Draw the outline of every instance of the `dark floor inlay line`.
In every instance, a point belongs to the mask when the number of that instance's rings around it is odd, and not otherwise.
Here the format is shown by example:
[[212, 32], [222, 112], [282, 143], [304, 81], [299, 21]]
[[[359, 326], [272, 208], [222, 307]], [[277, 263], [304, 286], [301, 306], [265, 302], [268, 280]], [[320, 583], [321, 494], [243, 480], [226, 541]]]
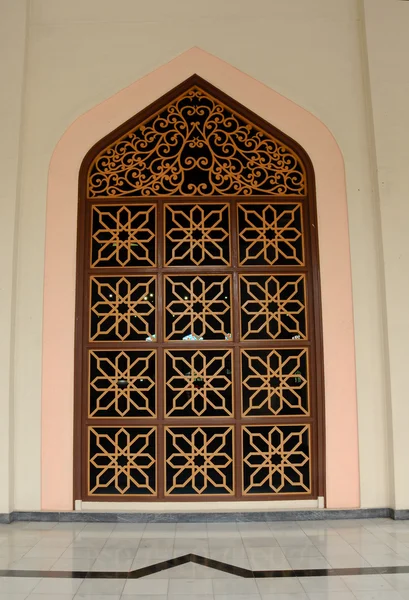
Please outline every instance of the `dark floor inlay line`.
[[129, 578], [133, 579], [145, 577], [177, 566], [192, 562], [192, 554], [188, 554], [175, 558], [171, 559], [145, 567], [139, 569], [134, 571], [129, 572]]
[[101, 572], [95, 571], [48, 571], [26, 570], [0, 570], [0, 577], [22, 578], [27, 577], [39, 578], [104, 579], [138, 579], [176, 567], [190, 562], [244, 578], [298, 578], [315, 576], [322, 577], [353, 575], [392, 574], [409, 573], [409, 566], [341, 568], [321, 569], [286, 570], [251, 570], [194, 554], [187, 554], [182, 556], [156, 563], [130, 572], [122, 571], [105, 571]]
[[209, 558], [202, 557], [198, 555], [192, 554], [190, 556], [190, 561], [197, 564], [218, 570], [224, 572], [246, 578], [251, 578], [254, 576], [252, 571], [248, 569], [229, 564]]

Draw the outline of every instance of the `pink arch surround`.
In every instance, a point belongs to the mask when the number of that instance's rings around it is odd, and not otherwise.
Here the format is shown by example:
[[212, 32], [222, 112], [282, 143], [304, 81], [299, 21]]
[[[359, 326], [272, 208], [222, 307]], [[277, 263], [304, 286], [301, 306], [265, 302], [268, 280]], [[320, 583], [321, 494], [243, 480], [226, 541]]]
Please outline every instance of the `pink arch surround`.
[[334, 138], [324, 124], [304, 109], [221, 60], [197, 48], [192, 48], [79, 117], [67, 130], [57, 145], [51, 160], [49, 175], [47, 206], [44, 297], [42, 395], [42, 509], [56, 511], [73, 510], [73, 416], [76, 249], [78, 194], [78, 174], [83, 157], [98, 140], [190, 76], [196, 73], [297, 141], [308, 153], [314, 166], [316, 176], [321, 278], [324, 354], [326, 449], [326, 507], [331, 508], [359, 508], [358, 436], [352, 294], [347, 205], [343, 157]]

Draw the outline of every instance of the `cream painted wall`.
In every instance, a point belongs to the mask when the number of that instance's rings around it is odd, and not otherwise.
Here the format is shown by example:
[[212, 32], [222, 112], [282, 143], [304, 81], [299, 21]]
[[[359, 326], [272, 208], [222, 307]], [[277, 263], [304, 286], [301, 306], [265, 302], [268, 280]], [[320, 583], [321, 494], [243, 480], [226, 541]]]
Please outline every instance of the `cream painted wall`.
[[44, 233], [47, 172], [52, 152], [60, 137], [74, 119], [96, 104], [190, 47], [199, 46], [259, 80], [315, 114], [333, 133], [345, 157], [350, 221], [356, 336], [362, 506], [389, 506], [387, 431], [382, 341], [382, 285], [376, 239], [378, 207], [372, 185], [369, 146], [371, 139], [366, 114], [368, 97], [364, 82], [358, 0], [243, 0], [193, 2], [189, 0], [154, 0], [150, 3], [128, 0], [31, 0], [21, 173], [21, 198], [16, 300], [15, 373], [15, 509], [40, 509], [40, 392]]
[[1, 221], [0, 284], [0, 409], [1, 413], [0, 426], [0, 513], [8, 513], [13, 506], [13, 367], [15, 282], [14, 271], [16, 260], [16, 223], [18, 216], [19, 192], [19, 168], [20, 138], [24, 81], [26, 26], [26, 0], [0, 0], [0, 70], [0, 79], [2, 86], [0, 97], [0, 157], [1, 173], [0, 196]]
[[408, 135], [409, 127], [409, 2], [386, 2], [382, 0], [365, 0], [366, 24], [370, 81], [374, 120], [374, 133], [377, 161], [378, 188], [380, 205], [385, 277], [387, 328], [390, 370], [390, 436], [393, 450], [391, 454], [394, 485], [394, 506], [398, 509], [409, 509], [408, 431], [409, 427], [409, 403], [407, 377], [409, 354], [409, 313], [408, 309], [409, 285], [408, 263], [409, 259], [409, 181], [408, 177], [409, 151]]

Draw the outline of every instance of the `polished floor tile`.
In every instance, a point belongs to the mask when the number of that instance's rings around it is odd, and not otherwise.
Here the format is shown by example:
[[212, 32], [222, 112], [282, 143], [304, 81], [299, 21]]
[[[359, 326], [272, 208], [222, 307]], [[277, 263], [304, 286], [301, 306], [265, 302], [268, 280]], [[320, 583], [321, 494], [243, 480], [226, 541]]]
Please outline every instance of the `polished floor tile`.
[[48, 546], [44, 547], [37, 544], [23, 556], [28, 559], [31, 558], [54, 558], [56, 559], [61, 557], [67, 546], [58, 546], [56, 547], [52, 546]]
[[326, 593], [330, 591], [348, 591], [349, 589], [345, 582], [342, 578], [337, 576], [325, 577], [320, 577], [312, 576], [310, 577], [303, 577], [299, 579], [300, 584], [304, 590], [308, 593], [318, 592], [322, 592]]
[[307, 556], [307, 557], [288, 558], [288, 561], [292, 569], [298, 570], [311, 569], [327, 569], [331, 568], [330, 563], [323, 557], [311, 557]]
[[105, 579], [91, 579], [82, 581], [77, 591], [79, 595], [80, 594], [98, 595], [99, 594], [122, 594], [125, 584], [125, 580]]
[[0, 600], [25, 600], [28, 598], [27, 594], [23, 593], [19, 594], [20, 593], [13, 593], [7, 594], [9, 593], [4, 593], [4, 594], [0, 592]]
[[325, 557], [331, 566], [331, 567], [339, 569], [348, 568], [354, 568], [369, 567], [370, 563], [361, 556], [357, 555], [342, 555], [338, 556], [330, 555], [331, 556], [325, 555]]
[[63, 553], [60, 558], [65, 559], [96, 559], [99, 554], [101, 553], [101, 548], [69, 546]]
[[305, 591], [302, 586], [300, 582], [297, 578], [264, 578], [262, 579], [257, 579], [256, 582], [259, 591], [262, 596], [269, 594], [285, 593], [289, 594], [302, 593]]
[[50, 578], [45, 578], [40, 580], [31, 593], [36, 594], [44, 594], [48, 595], [65, 594], [71, 594], [75, 595], [78, 591], [83, 581], [82, 579], [72, 579]]
[[143, 532], [142, 537], [145, 538], [174, 538], [176, 531], [176, 524], [172, 523], [168, 524], [159, 524], [153, 523], [155, 524], [148, 524]]
[[204, 538], [199, 538], [201, 539], [190, 537], [186, 538], [182, 537], [176, 537], [174, 541], [174, 547], [173, 551], [174, 555], [182, 554], [187, 553], [193, 553], [203, 555], [207, 555], [209, 552], [209, 542], [207, 536]]
[[385, 580], [383, 576], [379, 575], [355, 575], [351, 576], [343, 576], [342, 579], [349, 589], [355, 593], [363, 591], [370, 591], [393, 590], [392, 586]]
[[255, 535], [254, 533], [252, 537], [249, 536], [241, 539], [243, 543], [246, 548], [272, 547], [279, 547], [278, 541], [271, 535], [260, 537], [254, 537]]
[[54, 571], [85, 571], [89, 570], [93, 565], [96, 559], [80, 558], [61, 558], [56, 561], [54, 561], [50, 569]]
[[394, 589], [399, 590], [409, 590], [409, 573], [405, 574], [386, 574], [382, 576]]
[[75, 596], [72, 594], [62, 594], [56, 593], [52, 595], [39, 593], [40, 594], [34, 593], [33, 593], [28, 596], [28, 600], [52, 600], [50, 599], [57, 600], [72, 600]]
[[126, 581], [122, 594], [125, 596], [132, 595], [165, 595], [168, 593], [169, 583], [169, 579], [138, 579], [136, 580], [130, 580]]
[[235, 599], [240, 600], [261, 600], [261, 598], [259, 594], [235, 594], [231, 595], [225, 594], [220, 595], [218, 594], [214, 596], [208, 596], [209, 600], [211, 598], [215, 600], [231, 600]]
[[92, 565], [89, 570], [93, 572], [108, 572], [129, 571], [132, 569], [133, 559], [123, 559], [117, 560], [106, 558], [104, 559], [97, 559]]
[[11, 568], [17, 570], [49, 570], [54, 564], [58, 559], [54, 557], [55, 558], [27, 558], [25, 554], [25, 556], [18, 560], [12, 563]]
[[[153, 595], [140, 594], [136, 595], [132, 595], [122, 596], [122, 600], [169, 600], [170, 597], [167, 595]], [[213, 600], [212, 596], [207, 600]]]
[[212, 579], [213, 587], [213, 591], [215, 595], [227, 594], [230, 595], [258, 594], [259, 592], [256, 581], [253, 579], [235, 579], [226, 578], [222, 579]]
[[301, 545], [299, 546], [287, 546], [282, 548], [282, 551], [285, 557], [290, 558], [318, 557], [322, 558], [322, 554], [318, 548], [312, 545]]
[[356, 600], [356, 596], [352, 592], [348, 591], [330, 591], [332, 590], [324, 592], [312, 592], [307, 594], [309, 600]]
[[5, 559], [11, 562], [13, 562], [23, 557], [26, 553], [32, 549], [32, 546], [24, 547], [17, 547], [5, 545], [0, 546], [0, 558], [1, 560]]
[[12, 578], [0, 577], [0, 593], [28, 593], [32, 592], [35, 587], [41, 580], [37, 578]]
[[[0, 569], [25, 570], [24, 577], [0, 577], [0, 600], [101, 600], [172, 600], [188, 598], [194, 600], [395, 600], [409, 600], [409, 522], [395, 522], [385, 519], [355, 521], [285, 522], [157, 523], [17, 523], [0, 526]], [[195, 554], [198, 562], [168, 563], [173, 557], [182, 557]], [[168, 568], [155, 572], [148, 567], [163, 562]], [[326, 576], [326, 569], [336, 569], [336, 575]], [[75, 570], [73, 577], [65, 576]], [[138, 574], [127, 574], [138, 569]]]
[[357, 600], [402, 600], [402, 596], [396, 591], [385, 591], [379, 590], [381, 591], [367, 591], [355, 592], [355, 596]]
[[180, 537], [183, 538], [193, 538], [202, 539], [208, 537], [207, 524], [205, 523], [177, 523], [176, 526], [175, 535], [176, 539]]
[[262, 600], [308, 600], [308, 596], [304, 593], [297, 593], [293, 594], [283, 593], [279, 593], [275, 594], [269, 594], [262, 596]]
[[[184, 596], [184, 598], [191, 600], [214, 600], [214, 596], [213, 595], [205, 594], [193, 594], [188, 596]], [[180, 600], [180, 595], [169, 594], [167, 597], [167, 600]], [[151, 596], [151, 600], [155, 599]], [[139, 598], [136, 599], [139, 600]], [[231, 600], [231, 596], [230, 599]]]
[[120, 600], [121, 596], [118, 594], [96, 594], [98, 595], [90, 594], [78, 594], [74, 596], [74, 600]]
[[209, 595], [213, 595], [212, 580], [210, 579], [170, 579], [168, 591], [169, 595], [190, 596], [194, 594]]

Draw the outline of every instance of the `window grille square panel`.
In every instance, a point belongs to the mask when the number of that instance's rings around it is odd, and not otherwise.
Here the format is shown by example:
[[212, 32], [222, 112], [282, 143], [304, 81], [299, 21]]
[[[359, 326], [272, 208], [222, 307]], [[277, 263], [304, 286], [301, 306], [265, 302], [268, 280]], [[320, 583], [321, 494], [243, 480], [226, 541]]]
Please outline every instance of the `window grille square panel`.
[[302, 204], [271, 204], [239, 203], [238, 207], [239, 229], [239, 244], [240, 264], [244, 266], [261, 266], [265, 265], [288, 266], [304, 266], [303, 234], [302, 225]]
[[185, 276], [165, 276], [165, 283], [165, 339], [170, 340], [181, 340], [188, 336], [195, 336], [198, 341], [207, 340], [230, 340], [232, 335], [231, 310], [231, 275], [215, 275]]
[[95, 350], [89, 352], [89, 417], [98, 418], [147, 418], [156, 416], [156, 350], [143, 350], [131, 351]]
[[90, 337], [92, 341], [145, 341], [148, 336], [155, 335], [156, 328], [155, 324], [156, 312], [156, 276], [120, 277], [107, 277], [91, 277]]
[[92, 207], [91, 267], [141, 267], [156, 266], [156, 250], [155, 246], [156, 224], [156, 205], [100, 205]]
[[165, 209], [165, 242], [166, 248], [165, 253], [167, 266], [179, 265], [184, 266], [217, 266], [230, 265], [230, 231], [229, 204], [202, 204], [166, 204]]
[[232, 354], [232, 350], [206, 350], [168, 350], [165, 354], [165, 375], [166, 387], [165, 391], [166, 403], [166, 416], [183, 418], [190, 417], [229, 417], [233, 415]]
[[228, 426], [188, 426], [184, 427], [165, 427], [166, 495], [177, 496], [183, 496], [230, 495], [234, 494], [234, 457], [233, 428]]
[[287, 494], [302, 493], [307, 494], [311, 492], [310, 455], [310, 425], [293, 425], [247, 426], [242, 427], [243, 443], [243, 495], [260, 494]]
[[275, 340], [292, 339], [307, 339], [306, 312], [305, 276], [301, 274], [293, 275], [258, 275], [240, 275], [241, 306], [241, 340], [271, 339]]
[[88, 478], [90, 495], [156, 496], [156, 427], [96, 427], [89, 427], [89, 467]]
[[242, 414], [246, 417], [253, 417], [290, 416], [296, 415], [309, 416], [308, 363], [308, 349], [269, 349], [242, 349], [241, 353], [242, 383]]

